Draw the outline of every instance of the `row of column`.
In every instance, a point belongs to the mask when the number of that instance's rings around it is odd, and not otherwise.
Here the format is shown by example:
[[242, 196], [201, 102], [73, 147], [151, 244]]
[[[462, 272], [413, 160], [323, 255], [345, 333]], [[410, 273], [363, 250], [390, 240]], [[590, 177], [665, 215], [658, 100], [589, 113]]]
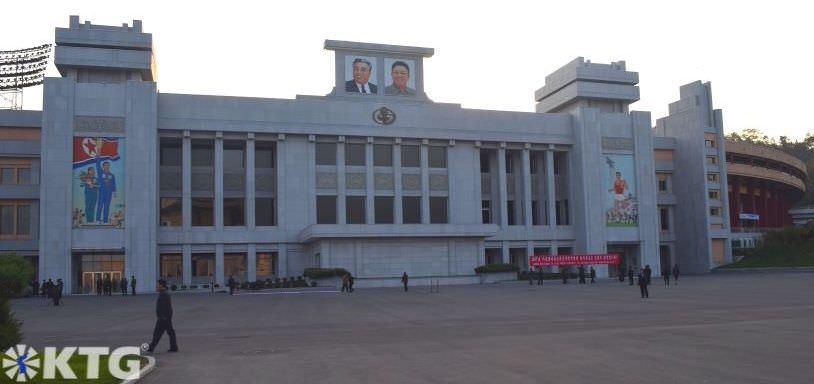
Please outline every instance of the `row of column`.
[[[182, 254], [183, 284], [188, 285], [192, 285], [192, 248], [190, 244], [184, 244], [182, 247]], [[226, 280], [224, 272], [224, 244], [215, 244], [215, 282], [223, 286]], [[246, 253], [247, 257], [247, 281], [252, 282], [256, 281], [256, 259], [257, 249], [256, 244], [248, 244]], [[287, 277], [288, 272], [288, 259], [287, 244], [281, 243], [277, 245], [278, 261], [278, 275], [282, 277]]]
[[[739, 213], [755, 213], [759, 214], [758, 226], [771, 228], [780, 227], [790, 224], [789, 216], [787, 212], [789, 208], [789, 204], [783, 197], [783, 193], [777, 188], [767, 188], [766, 183], [762, 182], [756, 183], [750, 179], [746, 179], [746, 185], [747, 193], [743, 198], [740, 193], [742, 186], [742, 182], [741, 178], [730, 176], [730, 183], [732, 186], [732, 191], [730, 196], [731, 208], [730, 223], [732, 228], [737, 228], [741, 227], [742, 222], [739, 217]], [[755, 195], [755, 184], [759, 184], [759, 196]], [[770, 190], [772, 194], [771, 198], [767, 197]], [[741, 203], [743, 203], [743, 210], [741, 210]]]

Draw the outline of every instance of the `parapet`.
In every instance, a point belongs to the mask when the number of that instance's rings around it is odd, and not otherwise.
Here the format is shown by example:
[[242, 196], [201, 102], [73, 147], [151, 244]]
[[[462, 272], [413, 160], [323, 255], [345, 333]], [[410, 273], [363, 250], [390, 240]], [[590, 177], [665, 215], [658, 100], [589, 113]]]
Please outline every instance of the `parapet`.
[[578, 57], [546, 77], [544, 86], [535, 92], [535, 101], [538, 102], [537, 112], [559, 112], [580, 101], [594, 101], [598, 102], [597, 106], [618, 105], [620, 110], [614, 112], [626, 112], [628, 104], [639, 100], [638, 77], [638, 73], [627, 71], [625, 61], [619, 61], [608, 64], [591, 63], [582, 57]]

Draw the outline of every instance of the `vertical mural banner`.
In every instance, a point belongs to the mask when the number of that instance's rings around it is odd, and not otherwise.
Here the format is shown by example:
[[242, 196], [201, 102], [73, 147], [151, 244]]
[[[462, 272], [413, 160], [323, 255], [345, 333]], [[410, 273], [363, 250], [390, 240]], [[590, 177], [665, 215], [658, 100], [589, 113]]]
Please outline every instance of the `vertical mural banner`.
[[604, 206], [606, 215], [606, 225], [609, 227], [636, 227], [638, 224], [638, 206], [635, 193], [636, 189], [634, 159], [633, 155], [619, 154], [604, 154], [605, 161], [604, 162], [605, 169], [603, 186], [605, 190]]
[[124, 159], [124, 139], [112, 137], [74, 137], [73, 146], [72, 205], [72, 224], [74, 228], [89, 227], [104, 227], [123, 228], [125, 220]]

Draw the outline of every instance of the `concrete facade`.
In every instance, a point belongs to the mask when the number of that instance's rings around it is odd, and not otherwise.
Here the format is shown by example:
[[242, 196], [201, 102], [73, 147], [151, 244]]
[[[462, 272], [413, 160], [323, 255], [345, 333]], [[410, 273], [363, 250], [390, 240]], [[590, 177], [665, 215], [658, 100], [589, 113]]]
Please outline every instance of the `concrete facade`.
[[[423, 60], [432, 57], [433, 49], [327, 40], [324, 47], [335, 52], [336, 84], [326, 96], [297, 96], [294, 100], [159, 93], [157, 87], [151, 35], [142, 31], [140, 20], [121, 27], [97, 26], [72, 16], [69, 28], [57, 28], [55, 62], [63, 77], [46, 79], [39, 149], [40, 173], [39, 200], [45, 208], [39, 212], [37, 246], [40, 278], [62, 278], [74, 293], [83, 293], [81, 256], [103, 253], [124, 256], [123, 276], [136, 276], [141, 290], [152, 291], [158, 278], [180, 285], [224, 284], [231, 274], [241, 281], [302, 275], [305, 267], [343, 267], [354, 273], [362, 286], [394, 285], [405, 271], [414, 279], [438, 278], [449, 284], [480, 281], [474, 274], [475, 266], [495, 262], [514, 263], [527, 270], [529, 254], [623, 253], [623, 267], [650, 266], [658, 276], [663, 265], [679, 264], [684, 272], [704, 273], [722, 261], [714, 256], [716, 241], [729, 239], [726, 193], [720, 202], [706, 200], [706, 172], [721, 173], [720, 185], [726, 185], [726, 166], [705, 164], [704, 133], [714, 133], [723, 144], [721, 112], [713, 109], [709, 84], [694, 83], [681, 87], [681, 100], [670, 107], [670, 115], [652, 130], [649, 112], [629, 111], [629, 104], [639, 99], [638, 73], [626, 70], [625, 61], [597, 65], [578, 57], [546, 78], [546, 84], [535, 93], [536, 113], [473, 110], [431, 101], [423, 84]], [[72, 228], [72, 139], [78, 135], [125, 138], [126, 224], [121, 228]], [[612, 197], [603, 183], [607, 156], [630, 156], [638, 209], [635, 226], [608, 226], [604, 207]], [[361, 56], [377, 69], [369, 82], [378, 84], [378, 93], [346, 92], [351, 63]], [[409, 62], [414, 94], [395, 97], [384, 92], [394, 61]], [[672, 173], [674, 188], [669, 195], [659, 192], [659, 173]], [[672, 206], [669, 229], [660, 228], [660, 209]], [[617, 269], [597, 266], [598, 276], [615, 276]], [[709, 217], [709, 206], [721, 207], [721, 218]], [[723, 261], [732, 260], [728, 244]], [[178, 161], [165, 161], [164, 150]], [[723, 145], [714, 154], [724, 159]]]

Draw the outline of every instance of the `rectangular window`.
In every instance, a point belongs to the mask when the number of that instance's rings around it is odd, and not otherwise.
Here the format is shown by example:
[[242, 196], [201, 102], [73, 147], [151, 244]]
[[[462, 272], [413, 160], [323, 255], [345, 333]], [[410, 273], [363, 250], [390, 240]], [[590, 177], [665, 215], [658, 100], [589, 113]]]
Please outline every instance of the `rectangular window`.
[[277, 275], [278, 256], [278, 252], [258, 252], [256, 255], [256, 274], [257, 280], [263, 280]]
[[160, 256], [160, 277], [165, 279], [169, 283], [173, 284], [182, 283], [183, 273], [183, 266], [182, 261], [184, 257], [180, 254], [165, 254], [163, 252]]
[[375, 224], [390, 224], [394, 223], [394, 217], [393, 213], [394, 207], [394, 202], [393, 197], [385, 196], [376, 196], [374, 200], [374, 204]]
[[191, 206], [192, 210], [191, 215], [191, 222], [192, 226], [214, 226], [214, 221], [213, 212], [214, 214], [213, 198], [191, 198]]
[[229, 277], [233, 277], [238, 283], [241, 282], [246, 281], [247, 265], [247, 254], [243, 253], [224, 253], [224, 275], [226, 280], [228, 281]]
[[716, 189], [709, 189], [708, 192], [709, 199], [714, 199], [716, 200], [720, 198], [720, 190]]
[[191, 139], [191, 165], [194, 167], [214, 167], [214, 141], [210, 139]]
[[16, 234], [24, 237], [30, 235], [30, 205], [25, 204], [23, 205], [17, 205]]
[[160, 166], [182, 166], [182, 146], [181, 139], [173, 138], [160, 138]]
[[223, 222], [224, 226], [245, 226], [245, 207], [244, 198], [223, 198]]
[[430, 197], [430, 223], [437, 224], [445, 224], [448, 222], [447, 201], [447, 197]]
[[337, 147], [336, 143], [329, 143], [319, 142], [315, 144], [316, 165], [336, 165], [337, 157]]
[[515, 218], [515, 202], [512, 200], [508, 200], [507, 203], [507, 209], [508, 225], [516, 225]]
[[713, 156], [707, 156], [706, 159], [707, 164], [709, 164], [713, 165], [717, 164], [717, 157]]
[[364, 224], [366, 220], [365, 207], [365, 196], [346, 196], [346, 224]]
[[715, 183], [719, 182], [719, 174], [717, 173], [708, 173], [707, 176], [708, 181], [711, 182], [715, 182]]
[[402, 167], [420, 167], [420, 147], [417, 145], [402, 145]]
[[708, 148], [713, 148], [715, 147], [714, 142], [713, 140], [707, 139], [705, 141], [705, 147]]
[[255, 198], [255, 222], [256, 226], [276, 226], [276, 215], [275, 198]]
[[421, 224], [421, 197], [409, 196], [404, 196], [402, 200], [403, 224]]
[[182, 199], [179, 197], [162, 197], [160, 200], [161, 207], [160, 208], [160, 226], [182, 226]]
[[669, 215], [669, 209], [665, 207], [663, 207], [659, 209], [660, 213], [660, 224], [661, 230], [666, 232], [670, 230]]
[[481, 149], [480, 152], [480, 165], [481, 173], [490, 173], [489, 151], [485, 149]]
[[710, 215], [712, 216], [716, 216], [716, 217], [721, 215], [721, 209], [718, 207], [710, 207]]
[[489, 200], [482, 200], [481, 210], [482, 212], [482, 223], [485, 224], [490, 224], [492, 223], [491, 212], [491, 201]]
[[317, 212], [317, 224], [337, 224], [337, 217], [336, 196], [316, 196]]
[[17, 184], [24, 185], [31, 185], [31, 169], [29, 168], [17, 168]]
[[393, 146], [389, 144], [374, 144], [374, 166], [388, 166], [388, 167], [393, 165]]
[[255, 168], [260, 169], [275, 168], [275, 143], [267, 141], [255, 141]]
[[447, 148], [439, 146], [429, 146], [428, 149], [428, 166], [431, 168], [447, 168]]
[[365, 144], [353, 143], [345, 143], [345, 165], [350, 166], [363, 166], [366, 164], [365, 157]]
[[16, 168], [2, 168], [0, 171], [0, 182], [5, 185], [17, 184], [16, 177]]
[[215, 263], [215, 255], [211, 253], [207, 253], [203, 254], [191, 254], [191, 272], [193, 284], [205, 284], [214, 283]]
[[659, 192], [665, 194], [666, 194], [668, 190], [667, 181], [666, 179], [662, 179], [664, 180], [659, 180], [658, 184], [659, 186]]
[[31, 205], [27, 203], [4, 202], [0, 207], [0, 235], [2, 239], [12, 240], [17, 239], [26, 239], [30, 238], [30, 229]]
[[540, 221], [539, 206], [539, 201], [533, 199], [531, 203], [532, 207], [532, 225], [541, 225]]
[[659, 192], [663, 194], [669, 193], [669, 185], [670, 175], [666, 173], [658, 173], [657, 175]]
[[223, 165], [224, 169], [245, 169], [245, 141], [233, 140], [225, 140], [223, 144]]

